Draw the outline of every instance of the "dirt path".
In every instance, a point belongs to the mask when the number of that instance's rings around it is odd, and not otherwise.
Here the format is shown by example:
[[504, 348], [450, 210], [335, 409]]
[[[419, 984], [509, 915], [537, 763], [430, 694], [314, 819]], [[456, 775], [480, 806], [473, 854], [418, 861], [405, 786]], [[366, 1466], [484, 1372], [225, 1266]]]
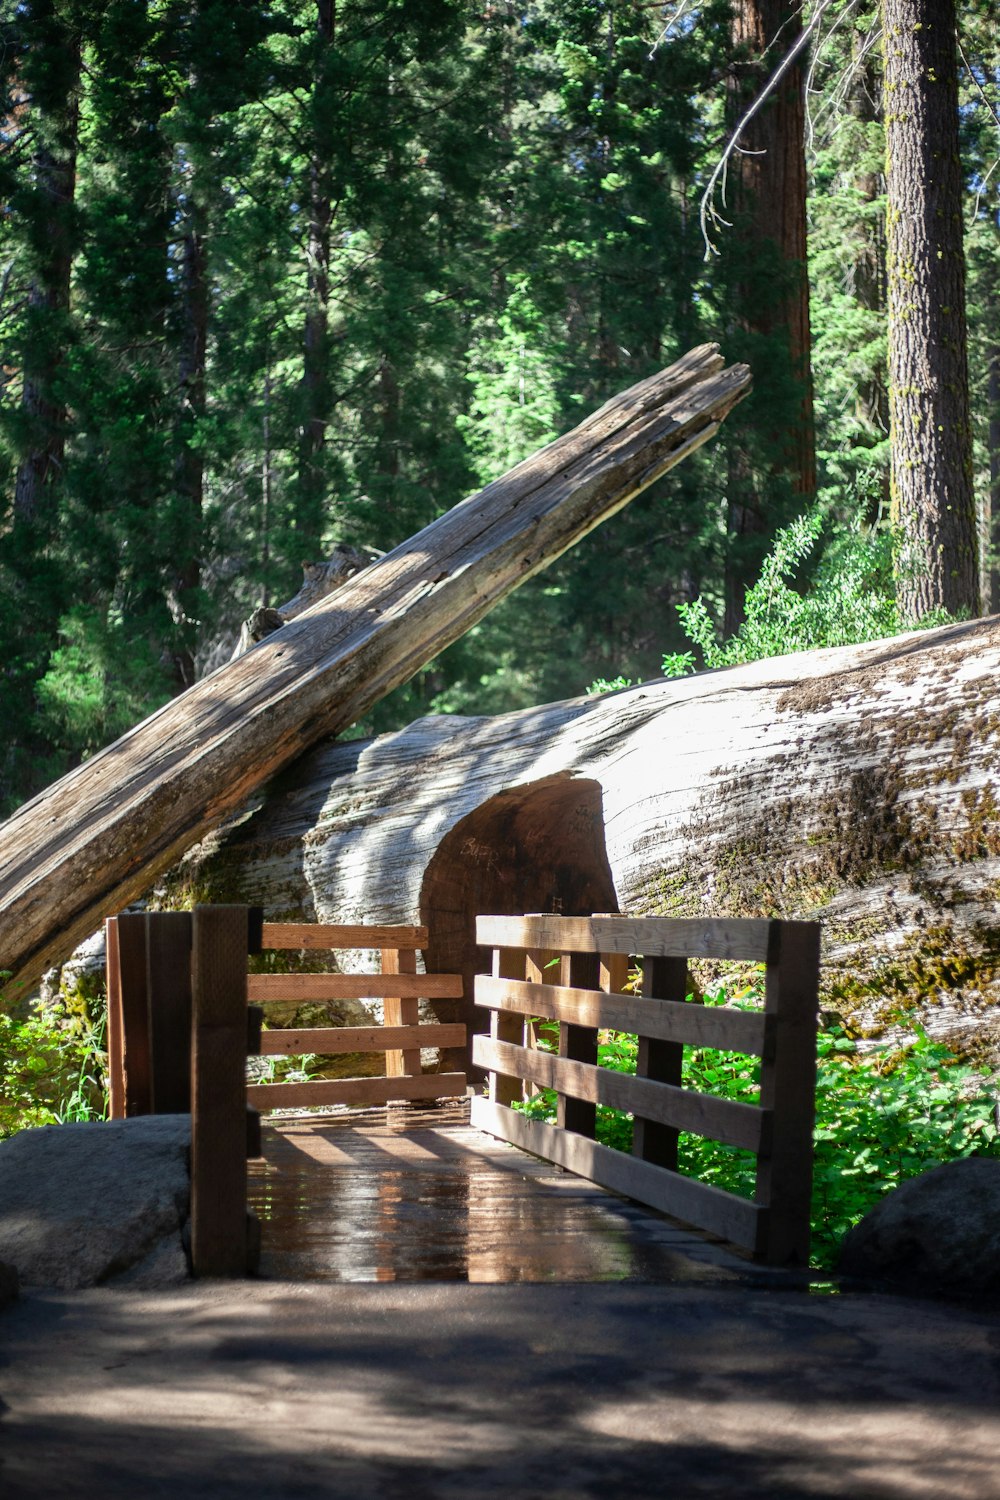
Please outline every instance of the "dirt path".
[[1000, 1491], [1000, 1316], [879, 1296], [822, 1296], [748, 1289], [639, 1285], [311, 1285], [257, 1282], [194, 1285], [176, 1293], [96, 1292], [29, 1297], [0, 1317], [0, 1494], [7, 1500], [315, 1500], [451, 1500], [475, 1495], [537, 1500], [621, 1500], [654, 1496], [771, 1500], [810, 1496], [997, 1500]]

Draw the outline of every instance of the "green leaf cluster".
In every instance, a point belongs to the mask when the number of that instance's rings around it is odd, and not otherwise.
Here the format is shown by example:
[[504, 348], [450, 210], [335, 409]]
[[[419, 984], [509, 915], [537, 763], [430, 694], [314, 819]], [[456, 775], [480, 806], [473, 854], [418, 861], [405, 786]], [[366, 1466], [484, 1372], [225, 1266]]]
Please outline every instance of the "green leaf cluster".
[[[833, 1268], [844, 1235], [889, 1192], [905, 1180], [939, 1164], [977, 1154], [1000, 1159], [999, 1104], [974, 1069], [916, 1027], [914, 1040], [904, 1048], [861, 1051], [837, 1022], [826, 1021], [818, 1032], [812, 1218], [812, 1263], [817, 1268]], [[684, 1049], [683, 1086], [730, 1100], [756, 1104], [759, 1098], [760, 1063], [741, 1054], [693, 1047]], [[752, 1153], [682, 1132], [679, 1143], [679, 1171], [747, 1199], [754, 1196], [755, 1166]], [[635, 1075], [638, 1038], [624, 1033], [606, 1032], [599, 1035], [598, 1066]], [[632, 1144], [632, 1116], [598, 1106], [597, 1139], [605, 1145], [630, 1152]], [[702, 995], [703, 1002], [757, 1009], [764, 1003], [759, 980], [730, 994], [724, 981]], [[555, 1093], [545, 1090], [516, 1108], [536, 1119], [555, 1120]], [[541, 1043], [555, 1050], [555, 1036], [542, 1030]]]

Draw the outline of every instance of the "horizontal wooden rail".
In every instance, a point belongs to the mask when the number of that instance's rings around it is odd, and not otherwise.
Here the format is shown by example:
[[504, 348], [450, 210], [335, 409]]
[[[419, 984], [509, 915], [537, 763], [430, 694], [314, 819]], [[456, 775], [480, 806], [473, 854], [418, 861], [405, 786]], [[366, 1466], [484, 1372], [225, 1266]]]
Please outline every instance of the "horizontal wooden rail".
[[[481, 1128], [745, 1246], [770, 1264], [807, 1263], [809, 1250], [820, 928], [816, 923], [776, 920], [712, 920], [531, 914], [483, 916], [477, 919], [477, 942], [492, 949], [491, 974], [476, 976], [475, 1003], [490, 1010], [490, 1034], [473, 1038], [473, 1058], [489, 1072], [489, 1101], [474, 1101], [473, 1119]], [[680, 1135], [695, 1134], [754, 1153], [755, 1201], [680, 1177]], [[761, 1058], [758, 1104], [719, 1098], [684, 1086], [684, 1046], [729, 1051]], [[762, 963], [765, 970], [763, 1012], [706, 1005], [690, 999], [689, 959]], [[597, 1104], [633, 1115], [631, 1158], [594, 1144]], [[623, 1032], [637, 1038], [636, 1070], [630, 1075], [597, 1066], [600, 1030]], [[540, 1086], [555, 1090], [555, 1126], [528, 1119], [506, 1107]], [[526, 1046], [536, 1017], [558, 1024], [557, 1053]], [[642, 957], [642, 995], [621, 995], [623, 963]]]
[[463, 991], [462, 975], [364, 974], [287, 973], [283, 974], [251, 974], [248, 979], [248, 998], [252, 1003], [265, 1004], [283, 1001], [287, 1003], [318, 1000], [393, 998], [424, 998], [430, 1000], [444, 998], [461, 998]]
[[521, 916], [479, 916], [475, 936], [479, 945], [493, 948], [546, 949], [569, 953], [608, 953], [763, 962], [767, 961], [772, 923], [766, 919], [689, 919], [633, 918], [612, 915], [574, 918], [541, 914]]
[[324, 950], [373, 948], [426, 949], [429, 939], [426, 926], [275, 923], [264, 922], [262, 945], [264, 949], [320, 949]]
[[250, 1085], [247, 1089], [247, 1101], [255, 1108], [262, 1111], [280, 1108], [307, 1108], [334, 1105], [374, 1105], [406, 1100], [426, 1100], [464, 1096], [466, 1089], [466, 1076], [462, 1073], [429, 1073], [408, 1076], [364, 1078]]
[[462, 1047], [466, 1041], [465, 1023], [429, 1023], [413, 1026], [335, 1027], [304, 1029], [275, 1029], [263, 1032], [258, 1050], [260, 1055], [298, 1056], [307, 1053], [322, 1055], [380, 1052], [392, 1049]]
[[523, 1079], [569, 1096], [629, 1112], [657, 1122], [755, 1152], [769, 1150], [771, 1113], [750, 1104], [714, 1097], [694, 1090], [625, 1074], [559, 1056], [549, 1052], [525, 1048], [478, 1034], [473, 1040], [473, 1061], [478, 1065]]
[[594, 1182], [704, 1229], [757, 1254], [765, 1244], [768, 1210], [748, 1200], [661, 1168], [552, 1125], [528, 1117], [479, 1096], [472, 1101], [471, 1124]]
[[768, 1033], [774, 1031], [769, 1019], [759, 1012], [743, 1011], [727, 1006], [709, 1006], [617, 994], [485, 976], [476, 976], [476, 1004], [524, 1015], [702, 1047], [736, 1051], [751, 1056], [765, 1055]]

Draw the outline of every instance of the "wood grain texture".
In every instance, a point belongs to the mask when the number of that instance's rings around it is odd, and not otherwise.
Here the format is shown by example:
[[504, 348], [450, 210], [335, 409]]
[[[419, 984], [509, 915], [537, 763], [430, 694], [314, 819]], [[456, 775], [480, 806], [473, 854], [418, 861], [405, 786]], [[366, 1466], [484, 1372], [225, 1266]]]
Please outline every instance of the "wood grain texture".
[[585, 1178], [760, 1254], [766, 1233], [767, 1211], [734, 1195], [665, 1170], [595, 1143], [479, 1097], [472, 1099], [471, 1125], [554, 1163]]
[[15, 997], [112, 913], [143, 892], [198, 839], [243, 805], [250, 793], [322, 736], [343, 729], [479, 621], [498, 601], [555, 559], [710, 437], [751, 383], [745, 366], [724, 370], [717, 346], [705, 345], [614, 399], [568, 434], [450, 511], [236, 660], [196, 685], [16, 812], [0, 830], [0, 951], [13, 975], [5, 993]]
[[[598, 1037], [596, 1028], [560, 1019], [558, 1038], [558, 1056], [596, 1068], [598, 1058]], [[570, 1093], [558, 1092], [556, 1122], [558, 1126], [590, 1138], [596, 1136], [596, 1104], [593, 1099], [576, 1097]], [[602, 965], [598, 954], [587, 953], [566, 954], [561, 958], [558, 970], [561, 982], [568, 988], [596, 990], [600, 983]], [[536, 1084], [542, 1080], [534, 1078]]]
[[[501, 1007], [493, 1010], [489, 1018], [490, 1035], [493, 1039], [519, 1044], [525, 1039], [526, 1023], [523, 1014], [511, 1014]], [[508, 977], [523, 979], [527, 966], [532, 968], [532, 957], [516, 949], [494, 948], [491, 959], [493, 975], [499, 978]], [[524, 1086], [521, 1078], [494, 1070], [488, 1074], [488, 1093], [492, 1101], [508, 1106], [524, 1098]]]
[[108, 919], [105, 925], [106, 957], [105, 963], [107, 1004], [106, 1034], [108, 1062], [109, 1117], [113, 1119], [125, 1118], [125, 1092], [123, 1026], [121, 995], [121, 982], [118, 941], [118, 917]]
[[192, 1079], [191, 1248], [195, 1276], [244, 1276], [247, 1271], [247, 1100], [245, 1076], [247, 1033], [246, 997], [247, 909], [241, 906], [199, 906], [192, 913], [192, 998], [193, 1020]]
[[766, 1148], [770, 1140], [772, 1115], [770, 1110], [628, 1075], [477, 1035], [473, 1042], [473, 1057], [479, 1065], [524, 1078], [564, 1094], [637, 1114], [654, 1121], [755, 1152]]
[[767, 954], [768, 926], [766, 921], [689, 920], [648, 919], [615, 915], [578, 918], [528, 914], [522, 917], [482, 916], [477, 923], [477, 939], [483, 946], [542, 947], [573, 953], [698, 957], [764, 962]]
[[301, 1028], [275, 1029], [262, 1032], [259, 1051], [261, 1055], [297, 1056], [308, 1053], [322, 1056], [420, 1048], [462, 1047], [466, 1040], [465, 1026], [458, 1023], [428, 1024], [408, 1026]]
[[124, 1112], [126, 1116], [149, 1114], [152, 1109], [152, 1065], [146, 941], [147, 918], [144, 913], [125, 913], [118, 918], [117, 928], [122, 1048], [122, 1068], [124, 1083]]
[[191, 990], [192, 920], [190, 912], [156, 912], [146, 916], [146, 941], [149, 1023], [151, 1054], [151, 1108], [154, 1113], [189, 1113], [191, 1108], [191, 1057], [192, 1007]]
[[278, 1002], [344, 999], [367, 999], [396, 997], [408, 1000], [461, 997], [462, 993], [461, 976], [380, 973], [374, 974], [289, 973], [285, 974], [253, 974], [248, 976], [248, 998], [255, 1003], [264, 1005]]
[[[403, 981], [416, 974], [416, 954], [412, 950], [383, 948], [381, 953], [383, 975], [398, 987], [383, 999], [383, 1017], [387, 1027], [414, 1028], [418, 1023], [418, 999], [403, 988]], [[408, 1048], [388, 1050], [386, 1056], [386, 1075], [391, 1076], [417, 1075], [421, 1072], [420, 1047], [412, 1045]], [[458, 994], [462, 994], [462, 980], [458, 978]]]
[[[680, 1087], [682, 1081], [683, 1046], [679, 1041], [650, 1037], [647, 1033], [638, 1037], [636, 1076]], [[678, 1167], [679, 1131], [673, 1125], [667, 1125], [637, 1113], [634, 1120], [633, 1153], [638, 1158], [672, 1170]], [[688, 966], [685, 958], [649, 957], [642, 961], [642, 997], [645, 1004], [657, 996], [684, 1005], [688, 991]]]
[[264, 922], [263, 927], [263, 948], [269, 950], [294, 949], [334, 951], [338, 949], [381, 949], [385, 947], [423, 949], [427, 946], [428, 932], [426, 927], [409, 925], [358, 925], [303, 923], [274, 923]]
[[606, 995], [593, 991], [568, 989], [560, 986], [500, 980], [484, 975], [476, 979], [476, 1004], [487, 1007], [496, 1006], [526, 1015], [613, 1030], [697, 1046], [724, 1048], [755, 1056], [763, 1054], [767, 1024], [764, 1016], [728, 1007], [691, 1006], [683, 1003], [623, 995]]
[[303, 1109], [336, 1105], [375, 1105], [398, 1101], [424, 1100], [464, 1096], [466, 1089], [465, 1074], [428, 1074], [415, 1076], [314, 1081], [247, 1086], [247, 1097], [250, 1104], [261, 1112], [284, 1108]]
[[769, 1254], [774, 1263], [807, 1265], [809, 1260], [815, 1100], [820, 932], [818, 924], [805, 922], [775, 922], [767, 976], [766, 1011], [775, 1028], [775, 1047], [762, 1061], [760, 1091], [761, 1105], [774, 1111], [776, 1127], [766, 1151], [758, 1158], [756, 1200], [770, 1209]]

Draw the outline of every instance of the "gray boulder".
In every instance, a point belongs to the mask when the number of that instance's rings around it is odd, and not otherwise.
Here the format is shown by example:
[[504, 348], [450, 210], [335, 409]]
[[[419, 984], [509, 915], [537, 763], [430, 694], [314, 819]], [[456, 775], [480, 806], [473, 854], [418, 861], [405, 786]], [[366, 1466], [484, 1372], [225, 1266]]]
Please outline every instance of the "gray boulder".
[[938, 1166], [898, 1186], [846, 1236], [842, 1247], [839, 1268], [844, 1274], [883, 1281], [908, 1294], [983, 1299], [1000, 1298], [1000, 1161], [974, 1157]]
[[121, 1277], [125, 1285], [173, 1284], [186, 1278], [186, 1263], [181, 1246], [181, 1233], [189, 1212], [190, 1116], [165, 1114], [106, 1122], [47, 1126], [22, 1132], [0, 1143], [0, 1261], [15, 1266], [21, 1285], [71, 1289], [95, 1285]]

